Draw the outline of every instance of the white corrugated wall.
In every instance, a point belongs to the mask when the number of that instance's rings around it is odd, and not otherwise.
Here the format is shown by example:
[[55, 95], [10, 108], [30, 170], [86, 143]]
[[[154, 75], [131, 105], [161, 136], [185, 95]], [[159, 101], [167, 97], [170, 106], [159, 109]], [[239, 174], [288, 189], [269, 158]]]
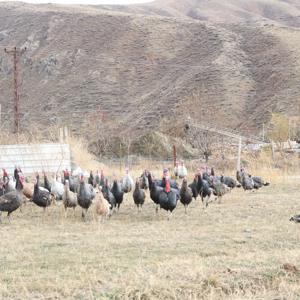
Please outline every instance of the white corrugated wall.
[[0, 145], [0, 168], [4, 168], [10, 173], [8, 174], [13, 174], [14, 169], [15, 165], [20, 166], [24, 174], [31, 174], [35, 172], [44, 170], [47, 172], [55, 172], [60, 171], [67, 168], [71, 171], [71, 159], [70, 146], [67, 144], [37, 144], [33, 145]]

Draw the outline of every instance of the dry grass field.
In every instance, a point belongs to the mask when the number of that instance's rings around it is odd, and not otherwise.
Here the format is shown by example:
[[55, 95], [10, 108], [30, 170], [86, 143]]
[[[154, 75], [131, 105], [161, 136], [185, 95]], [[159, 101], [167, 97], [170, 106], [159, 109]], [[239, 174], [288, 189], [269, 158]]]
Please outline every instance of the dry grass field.
[[156, 216], [153, 202], [148, 198], [142, 212], [138, 213], [133, 204], [132, 196], [128, 194], [119, 212], [103, 223], [96, 222], [91, 209], [87, 223], [81, 220], [81, 211], [77, 208], [75, 217], [71, 211], [65, 220], [61, 205], [52, 206], [46, 216], [38, 207], [28, 204], [14, 214], [10, 225], [5, 217], [0, 229], [1, 233], [0, 254], [0, 299], [176, 299], [300, 299], [300, 260], [300, 225], [289, 222], [290, 216], [300, 212], [299, 192], [300, 188], [299, 179], [285, 179], [283, 184], [276, 183], [257, 192], [244, 192], [238, 189], [225, 196], [222, 204], [213, 203], [207, 210], [203, 210], [200, 200], [192, 203], [186, 216], [183, 207], [179, 202], [171, 220], [167, 221], [166, 213], [162, 211]]

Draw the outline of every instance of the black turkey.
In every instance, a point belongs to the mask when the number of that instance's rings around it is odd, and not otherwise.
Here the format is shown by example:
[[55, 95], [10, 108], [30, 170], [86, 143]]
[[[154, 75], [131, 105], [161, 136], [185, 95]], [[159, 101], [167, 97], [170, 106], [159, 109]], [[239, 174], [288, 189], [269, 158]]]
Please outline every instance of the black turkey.
[[82, 217], [85, 221], [87, 212], [92, 203], [93, 198], [94, 200], [95, 194], [95, 193], [92, 186], [86, 183], [85, 184], [84, 178], [82, 175], [80, 179], [79, 191], [77, 197], [78, 204], [82, 209]]
[[180, 191], [180, 202], [184, 205], [185, 209], [185, 213], [187, 213], [187, 209], [188, 205], [192, 202], [193, 194], [192, 189], [189, 187], [188, 186], [186, 178], [184, 178], [182, 184]]
[[114, 180], [113, 185], [111, 191], [114, 196], [114, 197], [116, 201], [117, 208], [119, 211], [120, 206], [123, 201], [124, 192], [123, 191], [120, 184], [117, 180]]
[[168, 212], [169, 212], [169, 214], [168, 219], [169, 219], [177, 205], [178, 198], [176, 192], [175, 193], [174, 189], [171, 189], [171, 185], [169, 179], [166, 179], [165, 182], [166, 182], [165, 187], [159, 194], [159, 203], [160, 207]]
[[147, 178], [148, 176], [149, 187], [150, 193], [150, 197], [152, 201], [156, 204], [156, 213], [158, 212], [159, 204], [159, 195], [162, 190], [163, 192], [163, 188], [159, 186], [157, 186], [153, 180], [151, 173], [149, 171]]
[[146, 196], [145, 191], [141, 189], [139, 180], [137, 180], [135, 184], [135, 188], [133, 194], [133, 196], [134, 202], [138, 209], [139, 212], [145, 201]]
[[50, 206], [51, 205], [51, 201], [50, 192], [46, 190], [41, 190], [39, 186], [39, 177], [38, 175], [36, 179], [34, 179], [34, 190], [32, 198], [32, 202], [38, 206], [43, 208], [45, 213], [46, 208]]

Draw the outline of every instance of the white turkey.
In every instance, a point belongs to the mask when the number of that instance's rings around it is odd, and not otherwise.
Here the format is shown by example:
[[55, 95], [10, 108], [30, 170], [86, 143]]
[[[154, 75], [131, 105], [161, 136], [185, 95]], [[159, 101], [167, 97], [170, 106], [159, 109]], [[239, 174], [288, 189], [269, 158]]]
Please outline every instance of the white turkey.
[[134, 182], [132, 178], [129, 173], [129, 169], [126, 169], [126, 173], [122, 180], [122, 189], [124, 193], [128, 193], [133, 190], [134, 184]]
[[184, 164], [182, 160], [179, 164], [177, 162], [175, 168], [174, 167], [174, 172], [175, 176], [180, 178], [181, 179], [186, 178], [188, 174], [187, 169]]
[[62, 197], [64, 193], [64, 186], [63, 184], [60, 176], [54, 176], [53, 181], [51, 187], [51, 193], [55, 198], [57, 200], [62, 200]]

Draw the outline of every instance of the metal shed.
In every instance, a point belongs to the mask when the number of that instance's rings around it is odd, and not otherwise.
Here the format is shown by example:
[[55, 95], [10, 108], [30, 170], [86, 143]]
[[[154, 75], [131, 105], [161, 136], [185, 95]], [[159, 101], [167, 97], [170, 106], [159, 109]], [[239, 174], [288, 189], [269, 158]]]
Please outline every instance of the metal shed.
[[5, 168], [9, 174], [12, 174], [16, 165], [21, 167], [24, 174], [31, 174], [35, 172], [44, 170], [48, 172], [55, 172], [60, 171], [66, 168], [71, 169], [71, 155], [70, 148], [69, 144], [35, 144], [27, 145], [0, 145], [0, 168]]

